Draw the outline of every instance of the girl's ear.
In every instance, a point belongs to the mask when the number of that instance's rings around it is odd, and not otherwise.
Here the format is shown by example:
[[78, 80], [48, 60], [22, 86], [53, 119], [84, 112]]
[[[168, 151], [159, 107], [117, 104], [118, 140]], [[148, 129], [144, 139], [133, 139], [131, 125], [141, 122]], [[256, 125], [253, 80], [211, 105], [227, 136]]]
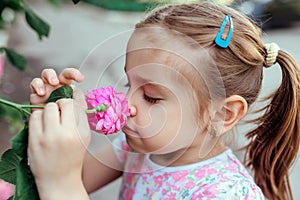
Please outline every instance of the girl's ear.
[[242, 97], [238, 95], [233, 95], [229, 97], [228, 96], [225, 100], [225, 103], [221, 111], [216, 115], [218, 115], [218, 119], [222, 121], [223, 123], [222, 129], [220, 130], [219, 130], [218, 134], [222, 135], [234, 127], [240, 119], [244, 117], [247, 112], [248, 108], [248, 105], [245, 99]]

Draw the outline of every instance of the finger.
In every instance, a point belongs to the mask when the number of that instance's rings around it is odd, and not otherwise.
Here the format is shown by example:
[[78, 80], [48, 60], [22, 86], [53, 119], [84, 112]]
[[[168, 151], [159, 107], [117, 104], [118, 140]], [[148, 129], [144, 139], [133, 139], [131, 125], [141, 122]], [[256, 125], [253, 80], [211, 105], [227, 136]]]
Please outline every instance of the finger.
[[29, 144], [32, 144], [39, 139], [37, 138], [41, 138], [43, 131], [43, 125], [42, 121], [43, 115], [43, 111], [41, 110], [36, 110], [30, 115], [29, 124], [28, 131], [29, 129]]
[[78, 70], [74, 68], [67, 68], [61, 72], [59, 76], [59, 80], [61, 84], [65, 84], [70, 85], [72, 84], [72, 81], [81, 82], [83, 81], [84, 77], [79, 70]]
[[30, 94], [30, 104], [35, 105], [43, 106], [45, 103], [47, 99], [47, 96], [45, 95], [42, 97], [36, 94], [37, 93], [34, 93]]
[[46, 95], [45, 94], [45, 86], [43, 81], [41, 81], [43, 80], [39, 78], [35, 78], [31, 81], [30, 86], [31, 93], [35, 93], [40, 96]]
[[83, 109], [81, 105], [78, 102], [74, 101], [74, 107], [75, 117], [78, 129], [79, 134], [81, 139], [82, 139], [83, 144], [87, 147], [90, 141], [90, 137], [91, 137], [90, 133], [90, 129], [86, 112], [84, 111], [87, 109]]
[[[36, 153], [39, 152], [40, 140], [42, 138], [43, 132], [42, 116], [43, 114], [42, 110], [36, 110], [30, 115], [28, 131], [28, 145], [27, 149], [28, 157], [28, 161], [29, 163], [31, 159], [35, 157]], [[30, 166], [31, 167], [32, 167], [31, 163]]]
[[89, 126], [87, 119], [87, 117], [85, 111], [79, 103], [72, 99], [62, 99], [57, 102], [59, 106], [61, 109], [61, 122], [62, 126], [67, 126], [73, 130], [68, 132], [70, 135], [75, 133], [78, 140], [82, 145], [83, 143], [86, 148], [90, 142], [90, 138], [91, 138]]
[[75, 100], [73, 102], [74, 112], [76, 127], [78, 135], [78, 138], [80, 141], [84, 146], [84, 148], [87, 148], [90, 142], [91, 137], [89, 125], [87, 117], [85, 110], [80, 103]]
[[54, 69], [44, 69], [42, 72], [41, 76], [43, 81], [53, 86], [55, 86], [59, 84], [59, 80], [56, 73]]
[[60, 118], [59, 109], [56, 103], [47, 103], [44, 109], [43, 119], [44, 123], [44, 127], [45, 133], [51, 132], [51, 129], [58, 127], [60, 124]]
[[80, 104], [83, 108], [85, 111], [87, 108], [87, 104], [86, 102], [84, 93], [79, 89], [75, 87], [73, 89], [73, 99]]
[[75, 116], [74, 109], [73, 99], [61, 99], [57, 101], [57, 104], [60, 110], [60, 123], [63, 125], [71, 126], [75, 126], [76, 124], [76, 120]]
[[45, 103], [48, 99], [52, 92], [56, 89], [60, 87], [60, 85], [54, 86], [49, 85], [45, 85], [45, 94], [41, 96], [36, 93], [31, 93], [30, 96], [30, 103], [34, 105], [44, 105]]

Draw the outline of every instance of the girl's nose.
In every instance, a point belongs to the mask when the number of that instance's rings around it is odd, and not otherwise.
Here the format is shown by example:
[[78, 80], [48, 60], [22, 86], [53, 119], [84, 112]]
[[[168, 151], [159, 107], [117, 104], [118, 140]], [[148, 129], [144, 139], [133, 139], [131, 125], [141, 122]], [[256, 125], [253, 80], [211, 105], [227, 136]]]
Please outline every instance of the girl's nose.
[[136, 115], [136, 111], [137, 113], [136, 108], [135, 106], [129, 106], [130, 113], [130, 117], [135, 117]]

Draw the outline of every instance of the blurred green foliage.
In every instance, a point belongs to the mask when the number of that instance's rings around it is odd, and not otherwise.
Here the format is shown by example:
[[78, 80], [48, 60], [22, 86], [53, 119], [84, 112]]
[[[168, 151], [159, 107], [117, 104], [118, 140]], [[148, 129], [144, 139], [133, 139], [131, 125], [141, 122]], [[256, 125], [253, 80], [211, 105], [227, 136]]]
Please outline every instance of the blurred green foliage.
[[186, 3], [200, 1], [198, 0], [81, 0], [88, 3], [89, 3], [93, 5], [99, 6], [103, 8], [112, 10], [129, 11], [143, 11], [150, 10], [156, 6], [168, 3]]
[[142, 2], [137, 0], [82, 0], [84, 1], [93, 5], [94, 5], [108, 9], [114, 10], [131, 11], [144, 11], [154, 6], [154, 3], [152, 2], [145, 2], [147, 1]]
[[[12, 102], [7, 101], [2, 99], [1, 102], [5, 104], [15, 108], [18, 113], [17, 114], [22, 116], [24, 124], [24, 128], [16, 135], [11, 139], [11, 149], [9, 149], [2, 154], [0, 161], [0, 179], [1, 179], [15, 185], [15, 189], [14, 196], [9, 199], [18, 200], [40, 200], [34, 177], [31, 171], [29, 166], [27, 150], [28, 146], [28, 116], [31, 114], [28, 111], [28, 105], [23, 105]], [[73, 90], [71, 86], [65, 85], [53, 91], [47, 101], [48, 102], [55, 102], [62, 98], [72, 98]]]
[[3, 120], [5, 123], [9, 124], [9, 129], [8, 131], [12, 133], [16, 133], [17, 132], [23, 128], [24, 124], [22, 120], [22, 118], [19, 113], [20, 112], [15, 109], [12, 109], [11, 107], [1, 104], [0, 107], [0, 120]]
[[[0, 3], [0, 28], [2, 29], [6, 29], [12, 22], [15, 14], [24, 14], [26, 21], [30, 28], [34, 30], [40, 40], [44, 37], [48, 37], [49, 35], [50, 30], [50, 26], [34, 12], [26, 2], [22, 0], [1, 0]], [[8, 60], [10, 61], [13, 66], [20, 70], [24, 70], [27, 64], [26, 59], [24, 56], [18, 53], [14, 50], [6, 47], [0, 47], [0, 52], [4, 52], [7, 56]]]
[[[14, 20], [15, 15], [23, 15], [28, 25], [37, 35], [40, 40], [44, 37], [48, 37], [50, 30], [50, 26], [34, 12], [26, 2], [22, 0], [0, 0], [0, 29], [5, 30], [10, 27]], [[9, 131], [14, 133], [18, 131], [22, 128], [23, 124], [17, 111], [6, 106], [0, 104], [0, 120], [4, 120], [5, 122], [9, 124]], [[5, 54], [8, 60], [12, 65], [14, 67], [19, 70], [24, 70], [27, 66], [27, 62], [26, 58], [15, 50], [4, 46], [0, 46], [0, 53]]]

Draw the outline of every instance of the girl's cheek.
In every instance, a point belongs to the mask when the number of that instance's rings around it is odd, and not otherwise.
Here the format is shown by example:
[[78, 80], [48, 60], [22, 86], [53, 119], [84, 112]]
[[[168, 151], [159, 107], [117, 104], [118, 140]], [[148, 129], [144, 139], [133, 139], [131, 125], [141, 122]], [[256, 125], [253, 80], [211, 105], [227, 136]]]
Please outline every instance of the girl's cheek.
[[167, 113], [165, 109], [161, 106], [157, 104], [148, 107], [144, 112], [140, 113], [141, 115], [137, 120], [136, 124], [142, 137], [152, 137], [158, 134], [166, 127], [167, 121]]

